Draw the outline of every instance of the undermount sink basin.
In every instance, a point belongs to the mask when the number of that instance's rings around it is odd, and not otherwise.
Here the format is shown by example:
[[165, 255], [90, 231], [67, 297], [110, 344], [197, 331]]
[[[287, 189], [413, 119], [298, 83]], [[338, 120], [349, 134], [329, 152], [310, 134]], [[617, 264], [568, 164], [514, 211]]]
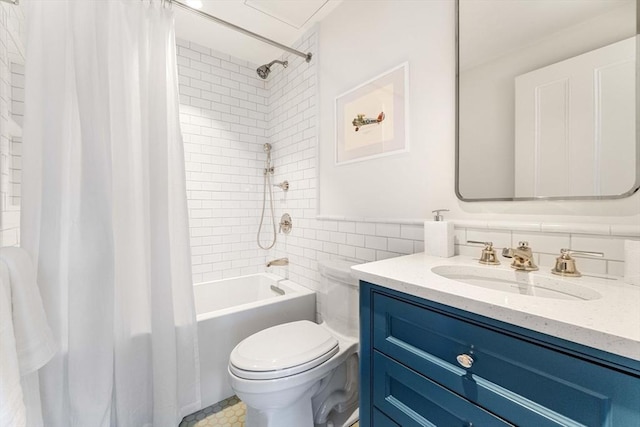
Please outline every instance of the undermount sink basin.
[[549, 277], [531, 272], [495, 269], [490, 267], [448, 265], [432, 267], [432, 272], [443, 277], [471, 285], [493, 290], [534, 297], [568, 300], [594, 300], [602, 297], [599, 293], [589, 288], [559, 278]]

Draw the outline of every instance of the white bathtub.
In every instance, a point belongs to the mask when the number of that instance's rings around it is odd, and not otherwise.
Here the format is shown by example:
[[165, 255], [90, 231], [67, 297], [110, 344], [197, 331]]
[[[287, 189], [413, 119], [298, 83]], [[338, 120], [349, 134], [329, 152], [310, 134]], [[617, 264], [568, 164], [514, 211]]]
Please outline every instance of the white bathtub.
[[[218, 402], [234, 394], [228, 382], [227, 363], [232, 349], [243, 339], [265, 328], [279, 324], [299, 320], [315, 320], [315, 293], [300, 285], [272, 274], [264, 273], [202, 283], [194, 285], [195, 304], [197, 316], [199, 347], [202, 408]], [[277, 283], [284, 292], [282, 296], [269, 288]]]

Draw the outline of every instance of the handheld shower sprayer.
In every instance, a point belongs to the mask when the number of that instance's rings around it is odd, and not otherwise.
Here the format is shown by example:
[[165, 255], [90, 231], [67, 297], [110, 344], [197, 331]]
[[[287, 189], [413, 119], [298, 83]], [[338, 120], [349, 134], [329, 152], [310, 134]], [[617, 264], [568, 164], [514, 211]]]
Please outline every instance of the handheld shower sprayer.
[[[265, 166], [263, 170], [264, 179], [263, 184], [263, 198], [261, 218], [257, 233], [257, 243], [259, 248], [267, 250], [272, 248], [275, 244], [277, 234], [275, 218], [271, 178], [274, 172], [274, 168], [271, 163], [271, 152], [272, 146], [268, 143], [263, 144], [263, 151], [266, 153]], [[265, 212], [267, 196], [267, 190], [268, 190], [270, 210], [271, 211], [272, 235], [273, 236], [270, 243], [263, 245], [260, 238], [265, 218]]]
[[265, 79], [267, 78], [271, 71], [271, 66], [276, 63], [280, 64], [285, 68], [289, 67], [288, 66], [288, 61], [283, 61], [275, 60], [267, 64], [263, 65], [257, 68], [257, 73], [260, 78]]
[[271, 144], [267, 143], [263, 144], [263, 149], [267, 156], [265, 163], [264, 173], [265, 177], [269, 174], [273, 175], [274, 171], [273, 165], [272, 167], [271, 164], [271, 148], [272, 148]]

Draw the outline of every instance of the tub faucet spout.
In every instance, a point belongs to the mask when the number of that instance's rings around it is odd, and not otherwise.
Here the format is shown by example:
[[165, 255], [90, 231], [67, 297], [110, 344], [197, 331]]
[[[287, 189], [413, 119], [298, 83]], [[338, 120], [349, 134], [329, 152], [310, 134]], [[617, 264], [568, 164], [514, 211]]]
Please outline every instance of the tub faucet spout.
[[287, 257], [285, 257], [283, 258], [275, 259], [268, 262], [267, 262], [266, 266], [268, 267], [275, 266], [284, 266], [289, 264], [289, 261]]

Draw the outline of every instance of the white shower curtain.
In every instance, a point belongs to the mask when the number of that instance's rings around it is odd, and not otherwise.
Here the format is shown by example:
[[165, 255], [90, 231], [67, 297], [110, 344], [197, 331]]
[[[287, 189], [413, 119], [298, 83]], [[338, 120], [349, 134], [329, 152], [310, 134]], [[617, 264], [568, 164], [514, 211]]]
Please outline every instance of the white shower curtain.
[[179, 127], [176, 59], [172, 12], [159, 1], [121, 0], [97, 1], [75, 0], [30, 0], [27, 5], [27, 39], [23, 166], [22, 245], [35, 260], [39, 284], [48, 319], [62, 350], [39, 374], [45, 426], [69, 427], [128, 426], [175, 426], [182, 416], [199, 409], [199, 376], [196, 328], [191, 278], [182, 140]]

